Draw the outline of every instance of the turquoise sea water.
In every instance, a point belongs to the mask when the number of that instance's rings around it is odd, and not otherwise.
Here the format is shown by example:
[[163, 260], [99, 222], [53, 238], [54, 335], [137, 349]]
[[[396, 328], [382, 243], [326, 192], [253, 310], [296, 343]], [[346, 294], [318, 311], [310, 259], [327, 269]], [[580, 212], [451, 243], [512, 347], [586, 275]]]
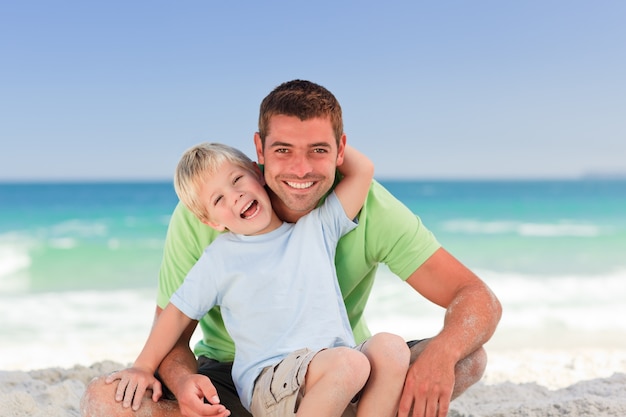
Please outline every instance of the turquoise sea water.
[[[102, 342], [107, 332], [114, 333], [137, 352], [147, 333], [153, 309], [157, 275], [169, 217], [177, 201], [171, 183], [80, 183], [0, 184], [0, 332], [0, 338], [13, 356], [40, 354], [43, 345], [49, 351], [61, 347], [74, 355], [74, 359], [87, 361], [116, 351], [108, 346], [91, 356], [85, 356], [85, 346]], [[384, 185], [422, 219], [449, 251], [486, 280], [505, 305], [502, 334], [513, 333], [520, 329], [541, 328], [548, 332], [561, 329], [577, 332], [603, 330], [619, 336], [626, 335], [626, 325], [615, 317], [624, 317], [626, 293], [626, 180], [581, 180], [577, 181], [381, 181]], [[432, 333], [440, 324], [442, 314], [414, 296], [407, 296], [406, 286], [395, 279], [382, 267], [370, 308], [373, 323], [411, 332], [417, 320], [424, 319], [423, 327]], [[51, 319], [45, 323], [40, 317], [46, 314]], [[13, 366], [1, 362], [0, 369]], [[25, 360], [14, 366], [27, 366]]]

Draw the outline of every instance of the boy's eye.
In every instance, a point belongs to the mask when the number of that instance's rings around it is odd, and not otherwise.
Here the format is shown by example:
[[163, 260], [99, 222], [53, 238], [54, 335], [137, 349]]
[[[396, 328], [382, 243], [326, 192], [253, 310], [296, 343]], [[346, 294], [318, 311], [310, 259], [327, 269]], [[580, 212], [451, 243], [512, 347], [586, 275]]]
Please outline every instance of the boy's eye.
[[221, 196], [217, 196], [214, 201], [214, 205], [216, 205], [222, 200], [222, 196], [220, 195]]
[[241, 179], [244, 176], [240, 175], [238, 176], [233, 179], [233, 184], [237, 183], [237, 181]]

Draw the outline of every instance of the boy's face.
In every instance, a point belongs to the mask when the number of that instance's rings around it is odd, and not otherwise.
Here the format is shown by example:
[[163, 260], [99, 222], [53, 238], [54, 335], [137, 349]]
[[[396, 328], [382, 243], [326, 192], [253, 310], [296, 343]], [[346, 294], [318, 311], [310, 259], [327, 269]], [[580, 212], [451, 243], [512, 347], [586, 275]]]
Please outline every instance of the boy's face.
[[227, 161], [222, 164], [213, 175], [206, 178], [198, 193], [201, 200], [208, 213], [209, 220], [205, 223], [220, 231], [227, 229], [235, 233], [247, 235], [254, 235], [264, 233], [274, 229], [276, 224], [273, 220], [277, 218], [273, 213], [271, 203], [263, 184], [263, 178], [260, 174], [256, 175], [251, 171]]
[[255, 145], [259, 163], [264, 164], [264, 174], [266, 183], [277, 198], [272, 200], [275, 210], [283, 220], [294, 221], [315, 208], [321, 199], [333, 185], [336, 167], [343, 162], [345, 143], [345, 135], [343, 135], [338, 146], [331, 123], [329, 118], [315, 118], [302, 121], [297, 116], [275, 115], [270, 119], [268, 132], [263, 148], [259, 135], [255, 134]]

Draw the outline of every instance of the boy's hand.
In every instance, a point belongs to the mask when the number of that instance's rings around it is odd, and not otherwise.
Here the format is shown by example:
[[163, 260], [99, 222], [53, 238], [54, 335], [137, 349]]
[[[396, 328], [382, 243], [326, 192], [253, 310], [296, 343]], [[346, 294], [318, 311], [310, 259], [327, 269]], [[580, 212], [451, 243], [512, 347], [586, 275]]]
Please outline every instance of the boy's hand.
[[137, 411], [140, 407], [144, 394], [147, 389], [151, 389], [153, 393], [151, 398], [154, 402], [158, 401], [162, 394], [162, 389], [161, 384], [154, 376], [151, 372], [137, 368], [129, 368], [124, 370], [112, 373], [106, 378], [105, 382], [109, 384], [117, 380], [119, 380], [115, 396], [115, 400], [122, 403], [123, 407], [127, 408], [132, 405], [132, 409]]

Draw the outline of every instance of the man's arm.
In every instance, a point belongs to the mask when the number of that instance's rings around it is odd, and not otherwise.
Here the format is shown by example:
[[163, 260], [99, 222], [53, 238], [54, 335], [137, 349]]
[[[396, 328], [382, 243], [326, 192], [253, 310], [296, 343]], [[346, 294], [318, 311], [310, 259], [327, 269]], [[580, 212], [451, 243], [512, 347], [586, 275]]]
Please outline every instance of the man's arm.
[[399, 408], [399, 417], [407, 417], [412, 405], [415, 417], [446, 416], [455, 384], [455, 367], [458, 362], [480, 349], [492, 336], [501, 317], [502, 309], [499, 301], [483, 281], [441, 247], [420, 267], [406, 280], [415, 290], [434, 303], [446, 308], [443, 330], [431, 339], [409, 369]]
[[343, 177], [334, 190], [348, 218], [354, 219], [361, 209], [367, 196], [373, 178], [374, 170], [374, 166], [371, 160], [366, 156], [349, 145], [346, 144], [343, 162], [338, 168]]
[[154, 376], [155, 371], [162, 360], [174, 345], [191, 320], [171, 303], [160, 315], [153, 327], [143, 349], [131, 368], [113, 373], [107, 379], [107, 384], [120, 379], [116, 392], [116, 400], [123, 402], [124, 407], [132, 406], [133, 410], [139, 410], [144, 393], [148, 388], [153, 390], [153, 401], [157, 401], [161, 395], [161, 384]]
[[[159, 377], [176, 397], [182, 415], [222, 415], [225, 411], [224, 407], [220, 405], [216, 390], [210, 380], [205, 376], [197, 373], [197, 360], [190, 346], [191, 338], [197, 326], [198, 321], [192, 320], [182, 333], [173, 347], [162, 361], [158, 369]], [[164, 310], [157, 306], [155, 316], [155, 322]], [[204, 403], [204, 398], [208, 399], [211, 405]], [[209, 412], [209, 407], [213, 407], [214, 414]]]

